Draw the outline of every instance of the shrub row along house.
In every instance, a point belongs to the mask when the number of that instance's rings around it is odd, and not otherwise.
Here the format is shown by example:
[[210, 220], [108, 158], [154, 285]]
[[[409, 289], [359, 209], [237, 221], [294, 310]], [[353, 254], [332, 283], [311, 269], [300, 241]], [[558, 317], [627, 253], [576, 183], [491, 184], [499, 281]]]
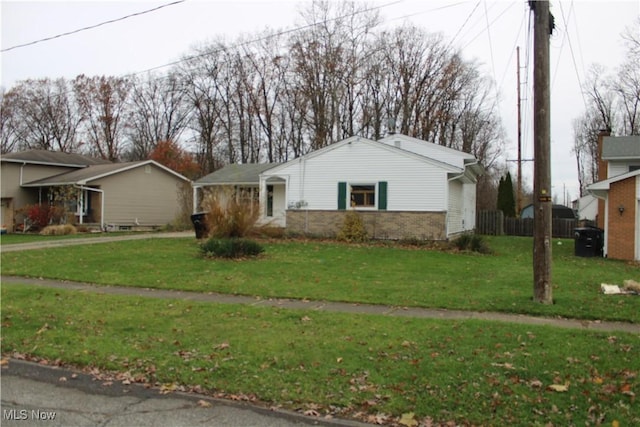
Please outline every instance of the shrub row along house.
[[22, 226], [19, 212], [27, 205], [54, 203], [54, 189], [62, 187], [74, 189], [73, 203], [68, 208], [68, 221], [78, 224], [94, 223], [104, 230], [133, 229], [141, 227], [160, 227], [173, 221], [181, 209], [180, 188], [186, 183], [193, 187], [194, 211], [198, 211], [205, 192], [213, 188], [233, 186], [260, 201], [260, 223], [285, 228], [289, 233], [333, 236], [337, 234], [348, 210], [360, 212], [369, 236], [375, 238], [444, 240], [475, 228], [476, 182], [484, 170], [473, 155], [402, 135], [394, 134], [377, 141], [359, 137], [352, 137], [282, 164], [259, 164], [229, 165], [192, 183], [187, 178], [151, 160], [127, 163], [111, 163], [78, 155], [46, 151], [29, 151], [2, 155], [2, 223], [10, 232]]

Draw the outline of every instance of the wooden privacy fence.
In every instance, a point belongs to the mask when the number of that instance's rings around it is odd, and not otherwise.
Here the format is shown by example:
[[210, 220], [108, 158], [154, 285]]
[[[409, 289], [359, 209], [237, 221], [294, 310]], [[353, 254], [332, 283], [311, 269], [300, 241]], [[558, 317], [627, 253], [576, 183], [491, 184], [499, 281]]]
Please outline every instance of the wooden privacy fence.
[[[501, 211], [479, 211], [476, 216], [476, 231], [478, 234], [495, 235], [533, 236], [533, 226], [534, 220], [531, 218], [505, 218]], [[552, 236], [562, 238], [574, 238], [574, 229], [579, 226], [577, 219], [568, 219], [554, 218], [552, 221]]]
[[491, 235], [504, 235], [504, 216], [502, 211], [478, 211], [476, 215], [476, 231], [478, 234]]

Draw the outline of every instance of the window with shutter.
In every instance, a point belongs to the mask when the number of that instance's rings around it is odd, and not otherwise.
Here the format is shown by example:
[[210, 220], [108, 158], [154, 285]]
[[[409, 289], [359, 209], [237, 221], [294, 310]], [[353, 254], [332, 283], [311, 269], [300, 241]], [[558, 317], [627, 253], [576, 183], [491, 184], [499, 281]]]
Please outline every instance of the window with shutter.
[[387, 208], [387, 188], [388, 186], [386, 181], [382, 181], [378, 183], [378, 209], [381, 210], [386, 210]]
[[338, 185], [338, 200], [337, 202], [338, 206], [338, 210], [346, 210], [347, 192], [347, 183], [345, 182], [339, 182]]

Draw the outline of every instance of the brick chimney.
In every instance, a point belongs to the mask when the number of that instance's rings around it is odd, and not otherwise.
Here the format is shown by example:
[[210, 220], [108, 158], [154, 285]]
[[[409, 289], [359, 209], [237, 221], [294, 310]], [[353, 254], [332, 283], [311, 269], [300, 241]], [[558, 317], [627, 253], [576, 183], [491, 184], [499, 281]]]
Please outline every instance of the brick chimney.
[[[604, 130], [600, 130], [598, 136], [598, 149], [597, 153], [598, 157], [598, 181], [606, 180], [608, 177], [608, 162], [602, 159], [603, 143], [604, 138], [611, 135], [611, 131], [608, 129]], [[604, 229], [605, 211], [605, 204], [604, 200], [598, 199], [597, 227]]]

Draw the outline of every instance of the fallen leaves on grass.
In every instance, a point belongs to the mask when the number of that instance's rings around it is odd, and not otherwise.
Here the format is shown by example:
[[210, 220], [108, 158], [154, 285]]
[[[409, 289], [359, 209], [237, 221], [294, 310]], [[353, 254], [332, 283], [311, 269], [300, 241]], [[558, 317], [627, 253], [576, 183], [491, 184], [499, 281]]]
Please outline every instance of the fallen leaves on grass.
[[230, 344], [228, 342], [224, 342], [214, 346], [215, 351], [216, 350], [222, 350], [230, 348]]
[[418, 425], [418, 423], [415, 418], [415, 413], [412, 412], [403, 414], [398, 422], [401, 425], [408, 427], [414, 427]]
[[547, 389], [552, 391], [559, 392], [567, 392], [569, 389], [569, 384], [567, 383], [563, 384], [552, 384], [547, 387]]

